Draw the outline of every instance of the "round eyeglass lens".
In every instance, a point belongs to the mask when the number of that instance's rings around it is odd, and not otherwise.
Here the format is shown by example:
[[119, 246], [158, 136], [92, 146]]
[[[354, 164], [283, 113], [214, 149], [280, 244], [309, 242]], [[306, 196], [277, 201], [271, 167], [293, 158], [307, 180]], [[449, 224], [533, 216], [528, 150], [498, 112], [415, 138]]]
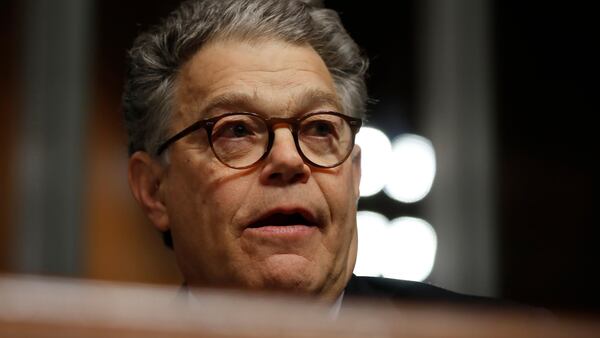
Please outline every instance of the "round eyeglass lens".
[[299, 145], [305, 157], [316, 164], [326, 167], [334, 166], [338, 164], [346, 158], [352, 149], [352, 131], [347, 121], [341, 117], [331, 114], [324, 113], [312, 115], [301, 121], [298, 133]]
[[263, 120], [255, 116], [243, 114], [236, 114], [223, 117], [217, 121], [213, 127], [211, 137], [211, 141], [214, 152], [218, 159], [228, 166], [235, 168], [243, 168], [252, 165], [262, 157], [268, 146], [268, 141], [269, 135], [267, 126]]

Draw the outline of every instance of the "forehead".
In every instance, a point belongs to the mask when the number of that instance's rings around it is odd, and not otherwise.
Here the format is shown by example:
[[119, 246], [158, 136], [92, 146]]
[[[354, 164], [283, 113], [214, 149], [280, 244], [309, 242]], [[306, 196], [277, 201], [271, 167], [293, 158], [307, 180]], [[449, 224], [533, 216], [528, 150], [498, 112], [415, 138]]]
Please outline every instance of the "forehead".
[[310, 46], [289, 44], [284, 42], [267, 40], [258, 42], [220, 41], [209, 44], [200, 49], [182, 68], [178, 78], [176, 93], [176, 113], [181, 119], [188, 120], [202, 118], [217, 114], [219, 110], [242, 109], [273, 116], [305, 113], [312, 109], [325, 108], [338, 111], [340, 106], [331, 75], [321, 58]]

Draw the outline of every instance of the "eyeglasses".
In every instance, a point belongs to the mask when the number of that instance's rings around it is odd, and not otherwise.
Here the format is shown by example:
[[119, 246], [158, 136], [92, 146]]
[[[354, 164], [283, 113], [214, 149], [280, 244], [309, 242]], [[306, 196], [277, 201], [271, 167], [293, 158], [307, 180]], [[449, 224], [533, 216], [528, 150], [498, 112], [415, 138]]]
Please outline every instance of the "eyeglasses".
[[204, 128], [208, 136], [208, 141], [217, 159], [227, 166], [236, 169], [244, 169], [252, 166], [267, 157], [273, 145], [274, 139], [274, 125], [283, 123], [290, 126], [298, 153], [305, 162], [313, 166], [321, 168], [331, 168], [339, 165], [345, 161], [350, 154], [354, 146], [355, 136], [362, 124], [361, 119], [351, 117], [335, 112], [320, 112], [308, 114], [297, 118], [265, 118], [255, 113], [236, 112], [198, 121], [175, 135], [162, 144], [158, 149], [157, 156], [163, 153], [171, 144], [195, 131]]

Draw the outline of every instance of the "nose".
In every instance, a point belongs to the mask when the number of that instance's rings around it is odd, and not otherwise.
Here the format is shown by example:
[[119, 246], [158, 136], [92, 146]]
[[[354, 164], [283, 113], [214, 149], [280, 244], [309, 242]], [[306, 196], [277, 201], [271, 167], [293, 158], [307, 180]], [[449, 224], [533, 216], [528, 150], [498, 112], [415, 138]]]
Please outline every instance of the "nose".
[[265, 160], [265, 164], [260, 175], [260, 179], [263, 184], [278, 185], [285, 185], [297, 183], [306, 183], [310, 176], [311, 170], [309, 166], [305, 164], [296, 147], [292, 133], [288, 125], [283, 124], [273, 126], [274, 137], [273, 144], [269, 154]]

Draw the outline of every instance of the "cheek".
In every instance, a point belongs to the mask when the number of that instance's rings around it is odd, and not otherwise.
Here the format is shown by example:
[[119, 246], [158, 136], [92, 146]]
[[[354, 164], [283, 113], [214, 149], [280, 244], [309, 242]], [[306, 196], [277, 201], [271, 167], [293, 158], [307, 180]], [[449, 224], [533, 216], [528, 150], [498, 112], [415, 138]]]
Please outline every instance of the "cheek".
[[187, 261], [194, 256], [198, 266], [205, 266], [209, 268], [219, 262], [214, 257], [225, 257], [227, 252], [235, 242], [235, 238], [231, 221], [241, 202], [240, 197], [243, 193], [239, 178], [231, 178], [237, 173], [205, 160], [204, 166], [194, 164], [202, 163], [198, 161], [185, 161], [182, 165], [172, 171], [178, 173], [178, 177], [170, 177], [170, 203], [168, 207], [174, 241], [181, 243], [178, 247]]
[[180, 194], [174, 198], [175, 203], [174, 208], [181, 215], [173, 215], [186, 224], [194, 224], [203, 229], [204, 233], [210, 233], [212, 238], [221, 236], [223, 231], [228, 229], [235, 212], [240, 209], [250, 185], [248, 181], [252, 179], [242, 171], [232, 169], [225, 167], [215, 159], [204, 158], [186, 160], [184, 168], [176, 168], [177, 172], [181, 173], [173, 185], [173, 195]]
[[348, 207], [354, 204], [355, 195], [352, 172], [346, 168], [340, 168], [339, 171], [328, 173], [321, 173], [317, 174], [316, 178], [322, 191], [323, 195], [327, 202], [333, 215], [346, 215], [350, 211]]
[[210, 214], [206, 213], [205, 210], [210, 210], [210, 195], [208, 194], [210, 182], [213, 180], [217, 172], [213, 167], [205, 165], [203, 166], [198, 165], [200, 161], [204, 160], [203, 156], [194, 156], [203, 158], [196, 159], [192, 156], [184, 156], [187, 152], [181, 152], [171, 158], [171, 162], [167, 180], [167, 207], [171, 224], [173, 230], [187, 235], [210, 223]]
[[353, 177], [350, 170], [347, 169], [334, 172], [326, 173], [318, 173], [316, 177], [323, 195], [327, 203], [329, 209], [332, 226], [329, 233], [330, 239], [340, 238], [344, 238], [341, 244], [350, 238], [355, 221], [356, 215], [356, 204], [355, 193], [353, 185]]

